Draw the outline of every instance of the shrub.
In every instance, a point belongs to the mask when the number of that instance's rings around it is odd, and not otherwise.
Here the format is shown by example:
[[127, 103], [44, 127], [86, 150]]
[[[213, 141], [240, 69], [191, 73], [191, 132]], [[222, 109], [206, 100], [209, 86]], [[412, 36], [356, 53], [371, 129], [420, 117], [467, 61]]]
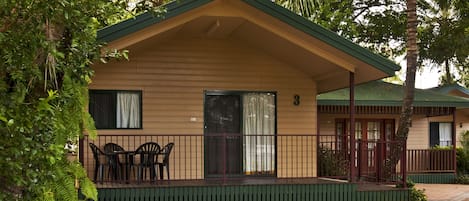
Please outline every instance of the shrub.
[[347, 170], [348, 168], [348, 163], [344, 153], [341, 152], [336, 150], [332, 150], [328, 148], [321, 146], [318, 153], [319, 154], [318, 158], [319, 162], [319, 175], [322, 176], [347, 176], [348, 172]]
[[460, 175], [469, 174], [469, 154], [462, 148], [458, 147], [457, 150], [456, 154], [457, 166], [458, 175]]
[[455, 182], [459, 184], [469, 184], [469, 175], [460, 175], [456, 178]]
[[[427, 201], [427, 196], [425, 194], [425, 190], [423, 189], [418, 189], [415, 187], [415, 183], [409, 179], [407, 181], [407, 187], [409, 188], [410, 192], [410, 201]], [[398, 185], [397, 187], [402, 187], [402, 185]]]

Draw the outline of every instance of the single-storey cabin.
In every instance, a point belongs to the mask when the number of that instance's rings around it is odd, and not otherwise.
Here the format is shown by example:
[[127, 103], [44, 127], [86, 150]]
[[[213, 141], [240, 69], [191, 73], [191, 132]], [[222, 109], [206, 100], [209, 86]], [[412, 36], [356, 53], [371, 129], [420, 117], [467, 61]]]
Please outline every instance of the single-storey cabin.
[[[456, 172], [456, 160], [453, 145], [457, 144], [461, 133], [469, 129], [469, 114], [467, 110], [469, 106], [469, 99], [454, 95], [464, 94], [459, 90], [453, 91], [451, 95], [444, 94], [440, 91], [435, 89], [415, 89], [414, 113], [407, 143], [407, 171], [414, 180], [422, 182], [450, 182]], [[376, 150], [379, 141], [393, 141], [393, 135], [396, 131], [401, 110], [402, 100], [404, 93], [403, 86], [379, 81], [366, 82], [355, 87], [355, 102], [356, 106], [355, 133], [357, 139], [374, 143], [368, 145], [367, 151]], [[341, 89], [320, 94], [317, 98], [318, 106], [318, 112], [319, 132], [321, 136], [337, 136], [333, 141], [340, 144], [348, 135], [347, 127], [349, 123], [348, 109], [349, 89]], [[372, 166], [361, 169], [364, 175], [374, 172], [376, 167]], [[364, 153], [360, 158], [365, 161], [370, 159], [369, 153]], [[374, 155], [372, 160], [376, 159], [377, 155]]]
[[[283, 187], [265, 192], [268, 183], [284, 181], [283, 185], [293, 185], [289, 179], [318, 178], [318, 135], [319, 131], [317, 94], [391, 76], [400, 69], [398, 65], [355, 44], [277, 5], [269, 0], [184, 0], [168, 4], [163, 18], [147, 13], [100, 30], [97, 38], [107, 43], [106, 48], [130, 51], [128, 61], [113, 61], [92, 66], [95, 74], [89, 87], [90, 102], [89, 109], [95, 121], [99, 136], [95, 140], [84, 136], [80, 157], [89, 175], [102, 182], [99, 187], [103, 189], [110, 187], [115, 178], [121, 183], [147, 180], [152, 181], [171, 181], [173, 186], [178, 181], [190, 181], [197, 186], [205, 185], [207, 181], [237, 179], [254, 181], [261, 186], [255, 191], [273, 193], [282, 191]], [[161, 156], [152, 163], [147, 163], [153, 156], [144, 156], [135, 151], [146, 142], [156, 142], [162, 150], [164, 145], [175, 143], [168, 157]], [[105, 156], [116, 157], [108, 163], [95, 159], [89, 145], [90, 142], [103, 151], [105, 144], [112, 143], [120, 145], [123, 150], [111, 152]], [[291, 186], [284, 189], [292, 193]], [[308, 193], [313, 193], [312, 186]], [[156, 180], [155, 173], [160, 176]]]

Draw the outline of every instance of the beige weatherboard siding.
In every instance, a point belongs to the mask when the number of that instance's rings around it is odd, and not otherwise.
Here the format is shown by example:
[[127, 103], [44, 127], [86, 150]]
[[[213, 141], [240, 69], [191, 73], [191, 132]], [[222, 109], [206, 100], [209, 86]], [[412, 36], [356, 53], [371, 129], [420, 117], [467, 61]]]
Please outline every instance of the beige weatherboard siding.
[[[152, 44], [132, 50], [129, 61], [95, 65], [95, 75], [89, 89], [109, 89], [142, 90], [143, 113], [142, 117], [143, 129], [130, 130], [98, 130], [99, 134], [153, 134], [157, 135], [176, 134], [203, 134], [204, 91], [217, 90], [270, 91], [277, 93], [277, 131], [279, 135], [289, 134], [316, 135], [316, 85], [314, 81], [299, 70], [268, 55], [257, 49], [239, 41], [207, 39], [180, 39], [164, 41], [164, 43]], [[315, 156], [315, 148], [313, 140], [308, 144], [303, 145], [304, 150], [296, 150], [291, 142], [286, 146], [281, 146], [283, 142], [279, 141], [278, 152], [278, 177], [289, 177], [316, 176], [316, 163], [314, 159], [297, 158], [304, 161], [305, 172], [290, 172], [285, 169], [288, 164], [282, 161], [282, 153], [289, 152], [295, 152], [302, 156], [307, 156], [297, 151], [306, 151]], [[301, 96], [301, 104], [297, 106], [293, 105], [293, 97], [296, 93]], [[191, 164], [195, 168], [203, 171], [202, 164]], [[178, 144], [176, 151], [183, 146]], [[190, 121], [195, 117], [196, 121]]]

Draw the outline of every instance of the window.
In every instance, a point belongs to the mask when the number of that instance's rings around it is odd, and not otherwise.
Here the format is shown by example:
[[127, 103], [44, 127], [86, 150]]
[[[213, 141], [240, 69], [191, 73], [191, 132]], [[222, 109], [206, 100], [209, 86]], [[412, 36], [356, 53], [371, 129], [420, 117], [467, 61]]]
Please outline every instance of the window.
[[452, 144], [452, 123], [448, 122], [430, 122], [430, 147], [437, 146], [451, 146]]
[[244, 171], [246, 175], [257, 174], [273, 174], [275, 169], [275, 135], [276, 107], [274, 94], [270, 93], [247, 93], [242, 95], [243, 111], [243, 121], [244, 147], [243, 151]]
[[89, 112], [95, 121], [95, 125], [97, 129], [136, 128], [142, 128], [141, 115], [141, 91], [128, 91], [106, 90], [90, 90]]

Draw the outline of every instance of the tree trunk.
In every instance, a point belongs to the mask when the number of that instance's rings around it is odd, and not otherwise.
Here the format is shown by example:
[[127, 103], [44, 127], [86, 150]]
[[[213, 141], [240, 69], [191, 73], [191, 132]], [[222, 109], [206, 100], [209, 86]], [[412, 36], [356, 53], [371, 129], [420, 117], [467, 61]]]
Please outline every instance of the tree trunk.
[[404, 89], [404, 94], [401, 113], [399, 120], [398, 127], [395, 138], [395, 140], [400, 143], [390, 144], [391, 148], [391, 152], [390, 157], [386, 166], [386, 176], [390, 176], [393, 169], [394, 169], [405, 152], [403, 144], [407, 141], [409, 130], [411, 123], [411, 119], [413, 112], [414, 93], [415, 85], [415, 80], [417, 65], [417, 60], [418, 50], [416, 41], [417, 37], [417, 25], [416, 4], [416, 0], [407, 0], [407, 31], [406, 29], [407, 37], [407, 53], [406, 57], [407, 63], [406, 77]]
[[446, 80], [443, 80], [445, 81], [441, 84], [445, 85], [449, 85], [453, 83], [453, 80], [451, 75], [449, 63], [448, 59], [446, 59], [445, 62], [445, 66]]

